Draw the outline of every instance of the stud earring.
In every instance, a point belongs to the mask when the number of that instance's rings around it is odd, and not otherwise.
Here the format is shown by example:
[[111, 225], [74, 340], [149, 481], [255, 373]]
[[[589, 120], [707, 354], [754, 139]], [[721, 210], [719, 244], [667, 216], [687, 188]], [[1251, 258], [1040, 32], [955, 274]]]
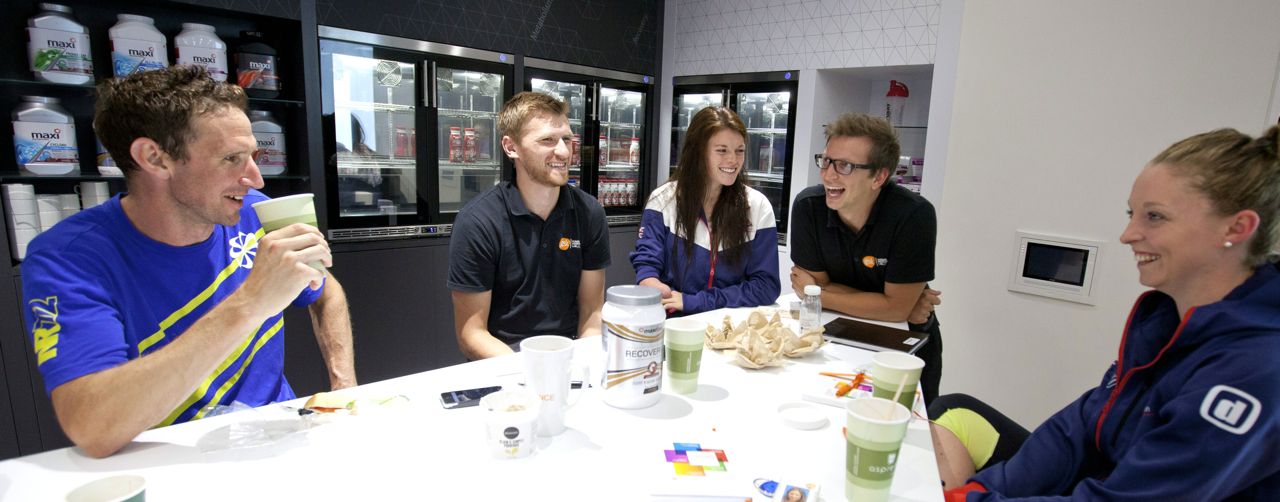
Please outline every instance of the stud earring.
[[1229, 241], [1225, 241], [1223, 245], [1225, 249], [1226, 248], [1230, 249], [1229, 248], [1233, 247], [1233, 242]]

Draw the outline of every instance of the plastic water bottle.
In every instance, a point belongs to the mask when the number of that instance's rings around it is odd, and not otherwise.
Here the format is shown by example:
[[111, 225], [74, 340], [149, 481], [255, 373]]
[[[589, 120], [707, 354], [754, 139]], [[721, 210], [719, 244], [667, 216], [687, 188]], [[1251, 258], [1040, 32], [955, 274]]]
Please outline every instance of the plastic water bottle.
[[891, 80], [889, 89], [886, 95], [885, 114], [885, 118], [889, 120], [893, 126], [902, 126], [906, 102], [909, 96], [909, 88], [903, 83], [895, 80]]
[[800, 314], [800, 327], [802, 333], [811, 329], [816, 329], [821, 327], [821, 315], [822, 311], [821, 300], [821, 288], [817, 285], [807, 285], [804, 289], [804, 297], [802, 298]]

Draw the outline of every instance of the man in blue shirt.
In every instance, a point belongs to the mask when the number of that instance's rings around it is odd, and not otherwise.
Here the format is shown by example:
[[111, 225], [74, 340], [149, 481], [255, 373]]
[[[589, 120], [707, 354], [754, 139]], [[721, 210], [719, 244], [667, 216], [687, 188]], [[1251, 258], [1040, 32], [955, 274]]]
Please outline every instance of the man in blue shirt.
[[307, 263], [332, 264], [329, 247], [316, 227], [298, 223], [266, 234], [249, 204], [267, 198], [253, 189], [264, 184], [253, 158], [257, 145], [244, 110], [248, 101], [240, 87], [213, 81], [202, 67], [180, 66], [106, 82], [100, 86], [94, 122], [95, 132], [126, 175], [129, 192], [65, 220], [33, 241], [24, 268], [24, 298], [37, 361], [61, 426], [71, 440], [95, 458], [112, 454], [148, 428], [202, 418], [212, 407], [237, 401], [254, 406], [295, 397], [283, 374], [283, 309], [291, 304], [308, 305], [334, 389], [355, 385], [350, 323], [345, 296], [338, 282]]

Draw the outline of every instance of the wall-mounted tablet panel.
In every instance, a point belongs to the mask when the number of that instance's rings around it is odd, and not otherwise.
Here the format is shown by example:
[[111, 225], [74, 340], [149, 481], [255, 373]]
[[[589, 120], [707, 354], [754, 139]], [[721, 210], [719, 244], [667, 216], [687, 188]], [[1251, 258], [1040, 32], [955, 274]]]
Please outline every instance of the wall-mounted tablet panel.
[[1093, 288], [1093, 278], [1102, 243], [1097, 241], [1015, 231], [1015, 252], [1008, 286], [1009, 290], [1091, 305], [1095, 304], [1095, 292]]

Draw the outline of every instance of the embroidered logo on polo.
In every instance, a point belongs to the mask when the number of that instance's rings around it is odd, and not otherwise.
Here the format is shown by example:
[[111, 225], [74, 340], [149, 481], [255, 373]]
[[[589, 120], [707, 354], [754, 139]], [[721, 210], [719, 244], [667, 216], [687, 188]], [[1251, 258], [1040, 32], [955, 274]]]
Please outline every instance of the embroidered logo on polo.
[[252, 270], [258, 242], [256, 235], [239, 232], [237, 236], [233, 237], [229, 240], [229, 255], [232, 260], [239, 260], [239, 267]]
[[862, 264], [867, 268], [874, 268], [878, 266], [884, 267], [888, 262], [888, 258], [877, 258], [871, 255], [867, 255], [862, 258]]
[[558, 246], [561, 251], [566, 251], [572, 248], [574, 249], [581, 248], [581, 241], [576, 239], [570, 239], [566, 237], [560, 239]]
[[1256, 422], [1261, 412], [1261, 404], [1256, 398], [1241, 390], [1225, 385], [1216, 385], [1208, 391], [1200, 407], [1200, 415], [1211, 424], [1231, 433], [1239, 435], [1247, 433]]

